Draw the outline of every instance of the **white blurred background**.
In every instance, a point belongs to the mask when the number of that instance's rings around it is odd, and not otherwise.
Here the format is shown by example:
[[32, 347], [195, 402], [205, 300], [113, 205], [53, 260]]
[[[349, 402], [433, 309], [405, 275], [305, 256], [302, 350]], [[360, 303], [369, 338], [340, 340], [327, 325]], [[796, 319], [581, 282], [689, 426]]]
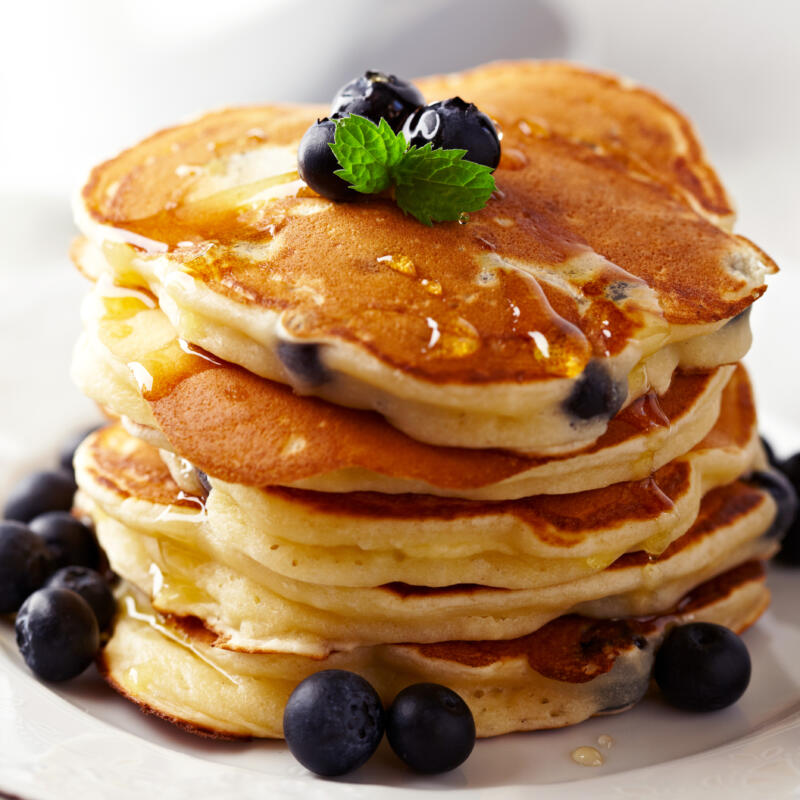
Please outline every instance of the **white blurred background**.
[[757, 343], [749, 360], [756, 375], [765, 427], [783, 451], [800, 446], [799, 376], [800, 224], [800, 2], [793, 0], [433, 0], [55, 0], [3, 3], [0, 47], [0, 476], [93, 415], [91, 408], [68, 383], [69, 350], [79, 328], [78, 303], [85, 288], [71, 270], [65, 254], [72, 231], [68, 199], [89, 166], [156, 129], [215, 106], [280, 100], [328, 100], [340, 85], [369, 67], [408, 77], [463, 68], [492, 59], [514, 57], [561, 57], [620, 72], [663, 93], [693, 119], [740, 211], [738, 230], [758, 242], [785, 268], [753, 315]]

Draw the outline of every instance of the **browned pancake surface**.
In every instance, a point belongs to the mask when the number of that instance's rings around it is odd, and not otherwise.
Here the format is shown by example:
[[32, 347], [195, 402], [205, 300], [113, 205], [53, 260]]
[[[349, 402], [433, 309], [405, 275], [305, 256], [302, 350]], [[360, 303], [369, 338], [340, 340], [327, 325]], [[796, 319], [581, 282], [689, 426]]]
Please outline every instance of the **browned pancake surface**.
[[475, 667], [486, 667], [501, 661], [525, 657], [533, 670], [547, 677], [568, 682], [583, 683], [609, 671], [618, 657], [631, 648], [647, 646], [647, 637], [675, 619], [677, 615], [697, 611], [724, 598], [745, 584], [764, 581], [766, 575], [761, 561], [748, 561], [702, 584], [683, 597], [674, 609], [662, 615], [612, 620], [597, 620], [577, 615], [568, 615], [552, 621], [533, 633], [513, 640], [472, 642], [460, 641], [430, 644], [412, 645], [421, 655]]
[[[561, 457], [525, 457], [497, 450], [476, 451], [464, 448], [438, 447], [419, 442], [392, 427], [379, 414], [336, 406], [313, 398], [296, 396], [290, 389], [229, 365], [219, 365], [185, 354], [189, 368], [178, 365], [182, 371], [179, 380], [156, 381], [157, 386], [165, 385], [169, 388], [150, 402], [154, 415], [175, 450], [214, 477], [255, 486], [284, 485], [339, 469], [356, 467], [399, 478], [421, 480], [441, 488], [464, 489], [489, 485]], [[612, 419], [605, 434], [586, 452], [594, 452], [623, 443], [652, 428], [672, 424], [689, 412], [711, 378], [711, 373], [678, 374], [663, 397], [647, 394]], [[714, 447], [722, 440], [742, 444], [750, 434], [756, 416], [752, 394], [745, 370], [740, 366], [723, 393], [721, 422], [712, 434]], [[288, 440], [305, 439], [305, 447], [287, 449]]]

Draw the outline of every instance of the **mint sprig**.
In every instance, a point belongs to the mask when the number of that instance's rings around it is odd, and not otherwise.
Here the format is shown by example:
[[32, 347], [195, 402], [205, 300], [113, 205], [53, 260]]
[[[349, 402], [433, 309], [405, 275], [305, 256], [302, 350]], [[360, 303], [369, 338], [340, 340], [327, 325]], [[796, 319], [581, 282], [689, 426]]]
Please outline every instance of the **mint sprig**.
[[335, 143], [330, 146], [341, 166], [334, 174], [348, 182], [354, 190], [367, 194], [378, 193], [388, 188], [392, 182], [392, 169], [398, 165], [406, 149], [405, 139], [402, 134], [395, 134], [385, 119], [381, 118], [379, 126], [364, 117], [352, 116], [336, 122]]
[[455, 221], [466, 213], [476, 211], [484, 207], [495, 187], [492, 168], [463, 159], [467, 151], [458, 149], [433, 149], [430, 143], [421, 148], [407, 146], [403, 133], [394, 133], [384, 118], [377, 124], [357, 114], [336, 121], [335, 140], [330, 146], [342, 168], [333, 173], [346, 181], [356, 191], [366, 194], [379, 193], [394, 185], [394, 196], [398, 206], [428, 227], [435, 221]]

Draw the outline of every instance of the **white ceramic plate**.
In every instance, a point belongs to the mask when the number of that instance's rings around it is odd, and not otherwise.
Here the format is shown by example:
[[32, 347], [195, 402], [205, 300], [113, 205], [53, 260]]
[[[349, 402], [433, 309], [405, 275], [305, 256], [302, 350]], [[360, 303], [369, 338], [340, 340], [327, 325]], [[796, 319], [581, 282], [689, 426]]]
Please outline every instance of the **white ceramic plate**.
[[[106, 687], [93, 670], [66, 686], [52, 688], [32, 679], [17, 653], [10, 623], [0, 621], [0, 791], [30, 800], [107, 800], [235, 798], [241, 800], [327, 799], [412, 800], [423, 795], [444, 792], [455, 800], [606, 798], [704, 798], [716, 793], [727, 800], [800, 798], [800, 571], [774, 568], [769, 580], [775, 596], [772, 608], [745, 638], [753, 658], [753, 681], [737, 706], [711, 715], [693, 715], [672, 710], [653, 695], [625, 715], [595, 719], [564, 730], [514, 735], [480, 742], [464, 767], [444, 776], [426, 779], [406, 772], [384, 744], [368, 766], [343, 780], [325, 781], [307, 774], [279, 742], [221, 743], [194, 738], [141, 713]], [[49, 252], [18, 250], [11, 269], [0, 269], [0, 494], [27, 469], [48, 463], [61, 436], [91, 419], [91, 409], [68, 384], [66, 364], [72, 338], [78, 330], [78, 301], [85, 288], [67, 268], [60, 236]], [[753, 313], [756, 342], [749, 361], [759, 395], [762, 426], [783, 454], [800, 447], [797, 402], [800, 390], [796, 344], [800, 339], [800, 320], [795, 309], [800, 290], [800, 274], [789, 266]], [[595, 744], [602, 733], [615, 740], [601, 768], [580, 767], [569, 758], [573, 748]]]

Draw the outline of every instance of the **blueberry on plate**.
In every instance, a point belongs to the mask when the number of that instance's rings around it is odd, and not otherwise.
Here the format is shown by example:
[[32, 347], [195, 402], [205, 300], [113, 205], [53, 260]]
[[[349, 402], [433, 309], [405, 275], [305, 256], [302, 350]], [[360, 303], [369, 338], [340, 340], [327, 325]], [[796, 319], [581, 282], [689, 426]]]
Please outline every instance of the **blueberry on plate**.
[[317, 193], [331, 200], [339, 202], [357, 200], [361, 195], [349, 187], [348, 183], [333, 173], [341, 167], [329, 145], [335, 142], [335, 120], [326, 118], [316, 121], [306, 132], [301, 140], [298, 150], [298, 171], [301, 178]]
[[15, 521], [2, 521], [0, 525], [0, 613], [11, 613], [17, 611], [28, 596], [42, 586], [53, 568], [51, 556], [44, 542], [25, 525]]
[[422, 107], [409, 116], [403, 127], [403, 133], [408, 144], [421, 147], [430, 142], [434, 149], [463, 149], [467, 151], [464, 159], [495, 169], [499, 163], [501, 151], [499, 136], [490, 118], [485, 114], [479, 111], [475, 105], [464, 101], [459, 96]]
[[75, 565], [95, 568], [99, 565], [100, 552], [93, 531], [66, 511], [52, 511], [35, 517], [29, 524], [30, 529], [43, 539], [52, 554], [55, 569]]
[[423, 95], [412, 83], [378, 71], [366, 71], [364, 75], [347, 83], [337, 92], [332, 105], [331, 116], [337, 115], [354, 114], [365, 117], [376, 123], [383, 117], [395, 132], [399, 131], [409, 114], [425, 102]]
[[786, 535], [797, 515], [798, 507], [798, 496], [794, 487], [784, 474], [776, 470], [754, 472], [749, 477], [749, 482], [759, 488], [766, 491], [771, 495], [777, 506], [777, 512], [770, 528], [765, 535], [780, 541]]
[[67, 438], [59, 449], [58, 460], [59, 467], [63, 470], [70, 473], [74, 472], [73, 464], [74, 454], [78, 447], [86, 437], [99, 428], [98, 424], [80, 431]]
[[107, 581], [95, 570], [82, 566], [68, 566], [59, 570], [48, 579], [46, 588], [71, 590], [81, 596], [88, 604], [94, 612], [100, 632], [107, 629], [113, 619], [116, 609], [116, 602]]
[[43, 513], [55, 510], [67, 510], [71, 507], [76, 486], [73, 476], [68, 472], [61, 470], [57, 471], [44, 471], [32, 473], [21, 480], [10, 493], [4, 509], [4, 518], [26, 522]]
[[452, 770], [464, 762], [473, 750], [476, 734], [475, 723], [470, 709], [458, 694], [446, 687], [432, 683], [420, 683], [406, 688], [398, 694], [387, 713], [386, 726], [387, 738], [391, 747], [401, 760], [414, 770], [421, 773], [434, 774]]
[[32, 593], [22, 606], [17, 616], [15, 625], [17, 644], [28, 667], [39, 677], [48, 681], [65, 681], [77, 676], [87, 668], [99, 651], [99, 630], [95, 614], [85, 600], [75, 592], [58, 588], [45, 588]]
[[288, 746], [295, 758], [310, 771], [323, 776], [338, 776], [354, 770], [365, 763], [376, 750], [384, 732], [384, 711], [379, 697], [372, 686], [362, 676], [343, 670], [324, 670], [308, 677], [295, 688], [286, 705], [283, 720], [284, 735]]
[[748, 687], [751, 674], [751, 662], [747, 648], [741, 638], [728, 628], [717, 624], [697, 622], [674, 627], [668, 634], [656, 655], [654, 677], [667, 702], [681, 709], [704, 712], [722, 709], [736, 702]]

